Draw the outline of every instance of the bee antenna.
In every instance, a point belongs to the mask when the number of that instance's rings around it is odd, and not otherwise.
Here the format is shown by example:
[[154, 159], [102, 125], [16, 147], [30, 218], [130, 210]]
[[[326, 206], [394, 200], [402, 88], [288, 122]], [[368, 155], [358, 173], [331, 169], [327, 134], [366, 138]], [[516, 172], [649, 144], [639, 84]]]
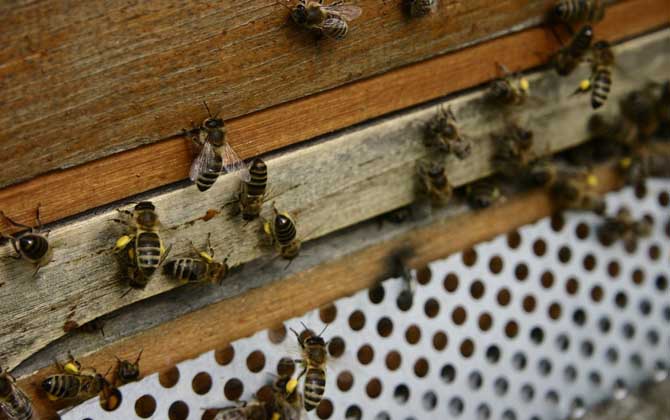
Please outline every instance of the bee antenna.
[[207, 111], [210, 118], [212, 118], [212, 115], [207, 103], [203, 99], [203, 104], [205, 107]]
[[126, 295], [130, 293], [133, 289], [132, 287], [129, 287], [127, 291], [122, 294], [121, 298], [125, 297]]
[[139, 353], [134, 363], [134, 364], [138, 364], [142, 355], [143, 351], [143, 348], [142, 348]]
[[291, 7], [286, 4], [285, 4], [280, 0], [276, 0], [276, 3], [279, 4], [280, 4], [286, 8], [290, 10], [292, 10]]
[[302, 320], [301, 323], [301, 324], [305, 330], [308, 330], [309, 329]]
[[319, 334], [318, 335], [320, 338], [322, 335], [326, 330], [329, 326], [331, 324], [326, 324]]

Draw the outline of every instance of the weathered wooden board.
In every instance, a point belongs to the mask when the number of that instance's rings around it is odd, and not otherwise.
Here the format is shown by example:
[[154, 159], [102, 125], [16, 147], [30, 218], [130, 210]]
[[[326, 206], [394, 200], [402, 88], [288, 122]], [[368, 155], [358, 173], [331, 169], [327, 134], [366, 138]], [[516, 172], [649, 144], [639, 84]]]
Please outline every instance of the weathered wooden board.
[[[349, 126], [374, 117], [411, 106], [480, 84], [496, 76], [495, 62], [502, 62], [512, 69], [525, 69], [539, 65], [547, 58], [538, 52], [549, 53], [557, 48], [557, 41], [547, 28], [535, 28], [482, 43], [469, 48], [411, 65], [334, 89], [237, 118], [229, 122], [229, 140], [243, 157], [254, 156]], [[61, 171], [50, 172], [29, 181], [0, 190], [2, 209], [20, 222], [32, 223], [35, 203], [41, 202], [44, 222], [52, 222], [186, 178], [191, 159], [190, 142], [176, 138], [122, 152], [91, 162]], [[668, 23], [667, 0], [630, 0], [609, 7], [605, 20], [596, 26], [597, 36], [614, 42]], [[205, 116], [205, 110], [201, 107], [199, 116], [192, 118], [198, 121]]]
[[[271, 187], [276, 195], [277, 207], [291, 212], [297, 217], [299, 234], [304, 238], [318, 237], [409, 203], [415, 199], [415, 160], [427, 154], [420, 140], [425, 121], [435, 115], [437, 108], [434, 104], [421, 109], [407, 112], [331, 138], [327, 138], [268, 160]], [[108, 312], [175, 287], [175, 283], [158, 275], [143, 292], [134, 291], [124, 297], [127, 287], [120, 282], [111, 250], [115, 239], [124, 231], [109, 220], [117, 214], [112, 209], [52, 230], [51, 239], [55, 249], [55, 262], [44, 268], [37, 279], [30, 278], [31, 268], [8, 259], [0, 261], [0, 320], [0, 345], [4, 350], [1, 363], [12, 367], [46, 344], [63, 335], [63, 325], [68, 319], [81, 324]], [[260, 245], [258, 223], [245, 224], [225, 212], [205, 223], [202, 219], [208, 209], [216, 209], [231, 199], [238, 187], [236, 175], [223, 176], [206, 196], [191, 187], [168, 192], [152, 198], [166, 227], [164, 234], [166, 241], [173, 244], [173, 256], [189, 254], [189, 239], [201, 245], [210, 231], [220, 256], [230, 253], [230, 264], [238, 265], [268, 254]], [[588, 98], [575, 99], [568, 96], [581, 76], [559, 81], [550, 71], [531, 78], [535, 93], [543, 98], [544, 105], [519, 118], [520, 123], [526, 124], [536, 132], [535, 150], [539, 156], [574, 145], [586, 137], [584, 126], [589, 113]], [[447, 101], [455, 111], [464, 131], [475, 143], [471, 157], [464, 161], [448, 160], [447, 165], [451, 182], [458, 186], [492, 173], [489, 133], [503, 123], [503, 112], [482, 107], [481, 90]], [[637, 75], [641, 78], [659, 79], [667, 74], [670, 31], [665, 30], [630, 42], [618, 49], [621, 64], [635, 63]], [[636, 80], [620, 78], [615, 86], [608, 109], [616, 110], [616, 98], [639, 84]], [[281, 269], [285, 263], [275, 260], [274, 269]], [[11, 249], [6, 246], [1, 252], [5, 256]]]
[[[142, 367], [144, 375], [167, 370], [178, 363], [213, 349], [221, 350], [234, 340], [251, 335], [263, 329], [274, 328], [284, 321], [370, 286], [389, 276], [387, 263], [389, 255], [401, 248], [410, 247], [415, 253], [407, 263], [414, 268], [420, 268], [429, 262], [468, 248], [475, 244], [548, 216], [552, 209], [546, 194], [539, 190], [507, 197], [507, 202], [479, 212], [471, 212], [464, 205], [455, 203], [448, 208], [436, 211], [427, 218], [417, 218], [402, 225], [385, 224], [381, 230], [375, 220], [309, 243], [307, 251], [311, 260], [314, 256], [324, 264], [308, 268], [301, 268], [299, 273], [260, 288], [246, 285], [248, 290], [244, 295], [216, 303], [104, 347], [99, 346], [94, 353], [84, 356], [87, 351], [80, 340], [65, 340], [31, 358], [31, 363], [23, 366], [14, 373], [27, 375], [18, 382], [31, 396], [39, 413], [47, 419], [54, 414], [54, 405], [43, 398], [37, 390], [42, 379], [53, 372], [52, 361], [72, 350], [85, 365], [99, 368], [108, 365], [112, 354], [130, 358], [136, 349], [144, 349]], [[600, 179], [599, 190], [605, 192], [622, 185], [613, 170], [606, 167], [598, 167], [596, 173]], [[109, 322], [110, 326], [136, 324], [146, 308], [134, 315], [122, 314]], [[163, 304], [171, 304], [171, 308], [181, 300], [197, 305], [197, 292], [170, 301], [162, 296], [155, 297], [166, 302], [154, 304], [154, 311], [159, 311]], [[261, 273], [254, 270], [252, 282], [258, 277], [282, 277], [281, 273]], [[163, 307], [165, 320], [173, 314]], [[101, 334], [94, 334], [87, 337], [98, 338]]]

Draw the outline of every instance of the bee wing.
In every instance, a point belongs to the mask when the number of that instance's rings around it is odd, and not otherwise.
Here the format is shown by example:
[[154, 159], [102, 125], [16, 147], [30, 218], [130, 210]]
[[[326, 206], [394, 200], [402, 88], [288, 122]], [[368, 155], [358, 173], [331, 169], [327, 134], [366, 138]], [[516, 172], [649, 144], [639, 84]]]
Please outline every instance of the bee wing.
[[351, 21], [359, 17], [362, 13], [362, 9], [358, 6], [347, 4], [336, 4], [338, 5], [324, 6], [323, 5], [322, 9], [330, 13], [338, 16], [347, 21]]
[[199, 154], [192, 164], [190, 170], [189, 177], [192, 182], [195, 182], [197, 179], [199, 174], [206, 168], [211, 165], [212, 161], [216, 158], [216, 153], [213, 146], [209, 142], [205, 142]]
[[231, 173], [238, 172], [238, 176], [245, 182], [249, 182], [251, 178], [250, 173], [247, 166], [244, 161], [240, 158], [230, 145], [226, 142], [222, 148], [222, 152], [223, 164], [224, 168], [227, 173]]

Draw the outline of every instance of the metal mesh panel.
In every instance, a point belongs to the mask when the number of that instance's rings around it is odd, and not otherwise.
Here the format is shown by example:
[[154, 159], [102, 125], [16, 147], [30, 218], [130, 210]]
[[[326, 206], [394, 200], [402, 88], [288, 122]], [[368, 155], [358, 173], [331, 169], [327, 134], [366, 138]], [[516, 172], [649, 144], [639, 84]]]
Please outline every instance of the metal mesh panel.
[[103, 412], [95, 399], [64, 413], [63, 419], [208, 419], [205, 408], [235, 405], [235, 399], [250, 400], [259, 388], [271, 382], [281, 357], [299, 355], [296, 340], [287, 328], [301, 329], [300, 320], [317, 332], [328, 322], [325, 337], [340, 355], [329, 363], [325, 399], [317, 411], [306, 418], [395, 419], [443, 418], [524, 420], [564, 418], [576, 409], [604, 400], [651, 377], [656, 368], [670, 364], [670, 295], [668, 289], [670, 250], [670, 218], [667, 182], [651, 180], [645, 195], [630, 188], [606, 196], [611, 213], [626, 204], [635, 216], [653, 219], [653, 233], [631, 250], [618, 243], [606, 247], [597, 240], [596, 229], [601, 220], [592, 214], [568, 213], [564, 219], [545, 219], [430, 265], [416, 274], [419, 284], [411, 307], [397, 299], [404, 286], [399, 279], [389, 279], [379, 288], [336, 301], [331, 306], [288, 321], [280, 329], [260, 332], [249, 338], [236, 341], [229, 348], [208, 352], [193, 360], [183, 362], [167, 374], [155, 374], [122, 388], [123, 402], [115, 412]]

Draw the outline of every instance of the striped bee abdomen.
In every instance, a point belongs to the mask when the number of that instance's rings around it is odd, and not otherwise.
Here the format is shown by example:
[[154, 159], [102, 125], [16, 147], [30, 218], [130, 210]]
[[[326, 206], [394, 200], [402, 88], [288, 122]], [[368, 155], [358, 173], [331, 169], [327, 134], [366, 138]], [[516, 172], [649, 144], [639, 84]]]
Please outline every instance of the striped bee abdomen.
[[202, 172], [200, 172], [196, 180], [196, 185], [200, 191], [205, 191], [209, 189], [215, 182], [218, 178], [223, 168], [223, 161], [221, 156], [218, 152], [213, 156], [212, 160], [208, 166], [204, 168]]
[[306, 411], [310, 411], [316, 408], [322, 399], [325, 392], [326, 379], [324, 370], [319, 368], [308, 368], [305, 378], [304, 385], [304, 406]]
[[277, 240], [281, 245], [286, 245], [292, 242], [296, 237], [296, 229], [295, 225], [291, 219], [285, 215], [281, 214], [277, 214], [274, 222], [275, 228], [275, 232]]
[[601, 20], [604, 16], [604, 5], [601, 0], [559, 0], [554, 9], [555, 15], [562, 20], [567, 22], [582, 21], [596, 22]]
[[203, 279], [207, 270], [207, 266], [205, 262], [199, 259], [187, 258], [178, 258], [180, 259], [169, 260], [165, 266], [165, 271], [174, 278], [183, 282], [197, 282]]
[[49, 244], [46, 238], [41, 235], [27, 233], [22, 235], [18, 241], [20, 251], [28, 260], [37, 261], [46, 255], [49, 250]]
[[330, 15], [324, 22], [321, 29], [325, 35], [334, 39], [339, 40], [345, 38], [348, 32], [348, 25], [346, 21], [340, 17], [334, 15]]
[[0, 400], [0, 405], [3, 406], [10, 416], [10, 419], [15, 420], [28, 420], [32, 419], [33, 413], [32, 405], [27, 397], [20, 390], [14, 389], [12, 393]]
[[160, 263], [162, 244], [159, 235], [154, 232], [141, 232], [136, 238], [136, 247], [135, 245], [137, 266], [145, 277], [148, 277], [152, 275]]
[[78, 376], [61, 374], [62, 375], [54, 375], [47, 378], [42, 382], [42, 389], [54, 399], [64, 399], [76, 397], [79, 391], [80, 385], [80, 379]]
[[591, 97], [591, 102], [593, 109], [598, 109], [606, 102], [611, 88], [611, 73], [608, 67], [604, 66], [596, 66]]
[[267, 183], [267, 167], [263, 160], [257, 158], [252, 161], [250, 169], [249, 169], [251, 178], [249, 182], [246, 182], [246, 191], [248, 195], [253, 196], [262, 196], [265, 194]]
[[580, 57], [584, 55], [588, 50], [590, 48], [593, 37], [593, 31], [591, 25], [586, 25], [576, 34], [570, 46], [570, 50], [572, 55], [576, 57]]
[[431, 10], [436, 0], [410, 0], [405, 2], [409, 4], [409, 12], [412, 17], [421, 17], [427, 15]]

